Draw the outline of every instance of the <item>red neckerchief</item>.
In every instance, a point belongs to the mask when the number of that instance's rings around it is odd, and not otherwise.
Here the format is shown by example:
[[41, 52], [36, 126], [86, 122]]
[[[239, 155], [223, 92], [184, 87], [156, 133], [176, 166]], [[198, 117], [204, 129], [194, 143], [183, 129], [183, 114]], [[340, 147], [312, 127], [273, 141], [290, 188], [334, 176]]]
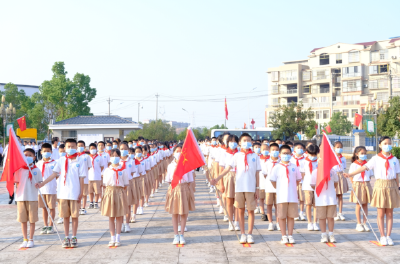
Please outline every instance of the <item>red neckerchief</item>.
[[343, 154], [339, 154], [338, 156], [340, 164], [342, 164], [342, 159], [341, 161], [342, 155]]
[[288, 180], [288, 184], [290, 180], [289, 179], [289, 172], [288, 167], [290, 164], [290, 163], [286, 165], [287, 164], [279, 163], [281, 165], [285, 167], [286, 169], [286, 175]]
[[110, 155], [110, 153], [111, 151], [106, 150], [105, 152]]
[[37, 168], [36, 165], [32, 164], [34, 165], [31, 167], [30, 166], [31, 169], [30, 171], [28, 166], [28, 165], [23, 166], [22, 168], [26, 170], [29, 170], [29, 175], [28, 177], [32, 183], [32, 175], [31, 171], [32, 169]]
[[[363, 165], [367, 163], [367, 161], [364, 161], [360, 162], [357, 160], [355, 160], [354, 163], [362, 167]], [[365, 171], [363, 171], [362, 173], [361, 171], [361, 176], [363, 180], [364, 183]]]
[[140, 161], [136, 159], [135, 160], [135, 165], [139, 165], [140, 163]]
[[169, 149], [166, 148], [161, 149], [165, 151]]
[[92, 163], [93, 173], [95, 170], [94, 166], [94, 162], [95, 158], [99, 155], [97, 153], [93, 158], [90, 154], [90, 157], [92, 157]]
[[229, 148], [225, 151], [228, 153], [233, 155], [238, 152], [237, 148], [233, 150], [230, 148]]
[[390, 153], [390, 156], [389, 157], [385, 157], [382, 153], [382, 152], [378, 154], [378, 156], [386, 160], [385, 164], [386, 172], [386, 176], [388, 175], [388, 171], [390, 167], [390, 165], [389, 160], [395, 157]]
[[245, 161], [245, 171], [247, 171], [249, 167], [247, 157], [248, 155], [253, 153], [254, 152], [250, 149], [249, 148], [247, 152], [245, 151], [243, 150], [245, 149], [241, 149], [241, 152], [245, 154], [244, 163]]
[[77, 153], [78, 156], [81, 156], [86, 153], [84, 152], [80, 152], [82, 153]]
[[272, 164], [273, 162], [273, 167], [272, 168], [274, 168], [274, 167], [276, 164], [276, 163], [280, 162], [279, 159], [275, 161], [271, 159]]
[[120, 169], [115, 169], [115, 168], [111, 166], [111, 168], [115, 173], [116, 171], [116, 185], [120, 184], [119, 183], [118, 172], [119, 172], [125, 169], [126, 165], [125, 167], [125, 162], [123, 162], [123, 164]]
[[147, 153], [147, 157], [150, 157], [150, 153]]
[[48, 162], [43, 160], [42, 171], [42, 177], [44, 177], [45, 169], [45, 165], [54, 161], [52, 158], [49, 162], [48, 160]]
[[228, 148], [223, 145], [220, 147], [225, 150], [228, 150], [226, 149]]
[[299, 161], [300, 160], [304, 159], [304, 156], [302, 156], [299, 158], [298, 159], [295, 155], [291, 156], [296, 160], [296, 166], [299, 167], [300, 166]]
[[78, 155], [78, 153], [76, 153], [72, 155], [68, 155], [68, 154], [64, 157], [66, 157], [65, 166], [65, 172], [64, 185], [64, 187], [66, 183], [66, 179], [68, 170], [68, 159], [72, 159], [77, 157]]
[[270, 155], [266, 156], [262, 155], [260, 157], [261, 160], [267, 161], [270, 157]]
[[307, 155], [307, 157], [306, 160], [309, 161], [309, 166], [310, 174], [312, 174], [313, 168], [312, 162], [317, 162], [317, 159], [315, 160], [314, 161], [309, 159]]

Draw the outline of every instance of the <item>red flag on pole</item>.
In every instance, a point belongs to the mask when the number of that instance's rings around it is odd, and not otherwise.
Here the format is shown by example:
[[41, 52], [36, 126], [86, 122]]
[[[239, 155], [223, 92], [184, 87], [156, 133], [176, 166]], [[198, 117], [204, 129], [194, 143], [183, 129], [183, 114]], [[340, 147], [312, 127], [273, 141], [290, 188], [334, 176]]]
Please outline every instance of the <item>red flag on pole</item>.
[[325, 129], [328, 133], [332, 133], [332, 131], [329, 124], [327, 124], [329, 125], [325, 127]]
[[246, 123], [244, 123], [244, 127], [242, 128], [246, 129]]
[[356, 127], [360, 127], [359, 126], [362, 120], [362, 115], [361, 115], [357, 113], [355, 113], [354, 124]]
[[178, 162], [177, 166], [175, 170], [171, 184], [172, 189], [176, 187], [179, 183], [183, 176], [185, 174], [204, 165], [205, 163], [204, 157], [200, 149], [196, 139], [190, 127], [187, 129], [187, 133]]
[[322, 189], [325, 185], [326, 183], [326, 189], [327, 187], [328, 181], [330, 181], [330, 172], [332, 168], [336, 165], [340, 165], [337, 157], [330, 142], [327, 137], [325, 133], [323, 133], [323, 138], [320, 149], [320, 161], [318, 164], [317, 172], [316, 191], [318, 198], [321, 193]]
[[20, 128], [21, 132], [25, 130], [26, 130], [26, 120], [24, 115], [23, 117], [22, 117], [18, 119], [17, 120], [18, 124]]
[[225, 99], [225, 115], [227, 121], [228, 119], [228, 111], [226, 97]]
[[21, 148], [17, 138], [12, 128], [10, 128], [9, 133], [9, 142], [8, 149], [6, 155], [4, 170], [0, 182], [6, 181], [7, 182], [6, 186], [9, 193], [11, 196], [14, 192], [14, 173], [22, 167], [28, 164], [24, 155]]

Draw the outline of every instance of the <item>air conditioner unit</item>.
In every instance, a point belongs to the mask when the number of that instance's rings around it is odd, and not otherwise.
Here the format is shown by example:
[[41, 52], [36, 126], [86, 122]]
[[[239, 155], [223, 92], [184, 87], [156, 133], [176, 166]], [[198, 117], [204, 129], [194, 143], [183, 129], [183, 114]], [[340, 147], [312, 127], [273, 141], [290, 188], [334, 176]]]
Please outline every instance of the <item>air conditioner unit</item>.
[[364, 88], [368, 88], [368, 84], [364, 84], [364, 86], [363, 84]]
[[397, 57], [396, 56], [392, 56], [392, 59], [396, 59]]

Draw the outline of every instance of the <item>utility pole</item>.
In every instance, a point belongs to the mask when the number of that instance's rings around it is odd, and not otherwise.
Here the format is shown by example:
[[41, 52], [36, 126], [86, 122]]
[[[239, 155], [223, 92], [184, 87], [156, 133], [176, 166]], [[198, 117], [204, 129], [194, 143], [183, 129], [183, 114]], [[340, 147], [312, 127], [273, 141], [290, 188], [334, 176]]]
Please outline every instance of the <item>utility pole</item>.
[[393, 98], [392, 97], [392, 79], [391, 68], [389, 71], [389, 83], [390, 81], [389, 88], [389, 99]]
[[140, 107], [140, 103], [138, 103], [138, 125], [139, 123], [139, 119]]
[[157, 92], [156, 97], [156, 122], [158, 119], [158, 98], [159, 96]]
[[107, 101], [109, 105], [109, 109], [108, 114], [110, 117], [110, 105], [112, 101], [109, 96], [109, 99]]

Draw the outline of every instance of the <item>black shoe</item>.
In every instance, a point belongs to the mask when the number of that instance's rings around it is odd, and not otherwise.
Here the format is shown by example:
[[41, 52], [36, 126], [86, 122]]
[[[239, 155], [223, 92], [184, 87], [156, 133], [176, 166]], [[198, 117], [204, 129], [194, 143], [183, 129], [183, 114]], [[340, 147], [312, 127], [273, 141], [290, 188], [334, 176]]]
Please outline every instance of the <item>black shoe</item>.
[[14, 199], [14, 197], [10, 197], [8, 204], [12, 204]]
[[268, 219], [267, 215], [263, 214], [261, 216], [261, 220], [264, 221], [268, 221]]

